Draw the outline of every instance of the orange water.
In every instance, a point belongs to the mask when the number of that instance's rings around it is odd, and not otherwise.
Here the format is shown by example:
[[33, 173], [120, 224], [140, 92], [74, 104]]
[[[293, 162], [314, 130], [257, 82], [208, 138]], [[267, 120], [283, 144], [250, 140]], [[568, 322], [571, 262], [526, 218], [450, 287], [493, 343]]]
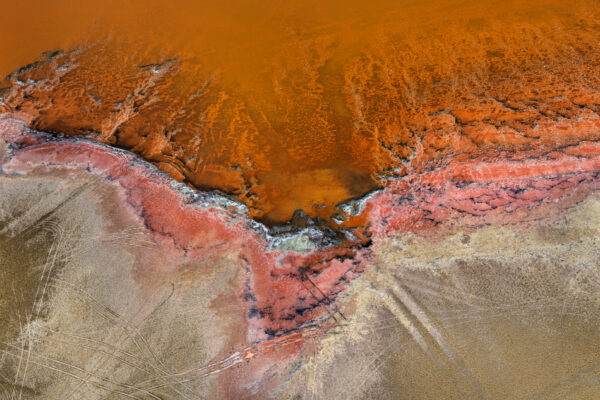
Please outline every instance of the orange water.
[[[490, 77], [507, 76], [542, 67], [540, 63], [562, 64], [573, 47], [592, 43], [598, 30], [597, 1], [379, 1], [257, 1], [237, 0], [53, 1], [26, 0], [4, 4], [0, 25], [0, 73], [4, 75], [40, 58], [43, 51], [81, 49], [67, 58], [79, 65], [63, 78], [53, 82], [53, 88], [13, 102], [20, 109], [37, 114], [34, 124], [37, 128], [72, 134], [95, 132], [95, 139], [133, 150], [181, 180], [201, 189], [216, 188], [232, 194], [250, 205], [252, 216], [274, 224], [289, 219], [296, 208], [327, 219], [340, 201], [359, 196], [378, 186], [377, 174], [402, 170], [422, 139], [411, 127], [442, 107], [469, 101], [464, 95], [483, 92]], [[117, 123], [115, 105], [132, 93], [137, 96], [129, 113], [122, 112]], [[154, 79], [145, 64], [171, 63], [166, 73]], [[449, 140], [442, 131], [438, 147], [442, 150]]]

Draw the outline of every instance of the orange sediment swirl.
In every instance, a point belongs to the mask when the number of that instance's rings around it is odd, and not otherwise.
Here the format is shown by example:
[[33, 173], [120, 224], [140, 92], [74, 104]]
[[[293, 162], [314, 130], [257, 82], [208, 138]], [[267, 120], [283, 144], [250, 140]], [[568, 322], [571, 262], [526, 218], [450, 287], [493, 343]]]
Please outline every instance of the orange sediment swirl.
[[380, 176], [399, 176], [443, 166], [449, 156], [470, 159], [489, 154], [503, 155], [533, 148], [546, 152], [598, 134], [589, 130], [543, 129], [594, 116], [599, 110], [600, 12], [594, 1], [454, 2], [434, 1], [414, 3], [350, 1], [341, 9], [332, 2], [237, 2], [105, 2], [101, 5], [87, 0], [71, 8], [30, 1], [12, 4], [0, 43], [4, 56], [0, 70], [9, 75], [2, 86], [0, 109], [19, 113], [35, 129], [69, 135], [80, 135], [135, 152], [179, 180], [199, 189], [220, 189], [248, 205], [252, 217], [273, 225], [289, 220], [298, 208], [336, 228], [331, 219], [337, 204], [383, 186]]

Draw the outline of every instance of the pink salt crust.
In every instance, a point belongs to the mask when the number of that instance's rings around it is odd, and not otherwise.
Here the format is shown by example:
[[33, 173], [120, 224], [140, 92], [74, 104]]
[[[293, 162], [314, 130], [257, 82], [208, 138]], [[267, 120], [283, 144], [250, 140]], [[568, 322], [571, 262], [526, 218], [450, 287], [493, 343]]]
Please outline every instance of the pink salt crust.
[[390, 234], [409, 232], [419, 232], [443, 225], [476, 226], [493, 223], [498, 224], [519, 223], [529, 219], [540, 219], [539, 212], [554, 213], [600, 187], [600, 142], [582, 142], [534, 158], [516, 159], [483, 159], [464, 161], [449, 161], [444, 167], [431, 171], [385, 182], [385, 190], [375, 195], [368, 204], [365, 211], [375, 240]]
[[[262, 359], [263, 367], [291, 356], [302, 348], [303, 336], [312, 337], [316, 333], [308, 323], [327, 314], [339, 319], [333, 300], [353, 278], [357, 277], [367, 264], [370, 256], [369, 248], [358, 247], [351, 257], [327, 257], [327, 267], [319, 270], [310, 269], [310, 263], [320, 251], [335, 255], [336, 249], [318, 250], [308, 255], [268, 250], [269, 241], [253, 230], [247, 217], [219, 208], [200, 207], [186, 203], [186, 197], [173, 188], [172, 181], [137, 160], [135, 156], [87, 141], [59, 141], [26, 129], [22, 121], [6, 117], [0, 121], [0, 138], [11, 145], [11, 153], [0, 166], [4, 174], [92, 174], [122, 190], [129, 204], [137, 213], [167, 259], [197, 259], [220, 254], [236, 254], [246, 271], [247, 290], [239, 295], [247, 310], [248, 327], [247, 338], [249, 346], [243, 354], [244, 359], [252, 358], [259, 352], [269, 352]], [[504, 158], [481, 158], [474, 160], [449, 159], [443, 167], [383, 181], [384, 189], [369, 198], [363, 213], [373, 245], [386, 236], [410, 232], [424, 234], [454, 226], [518, 223], [538, 214], [549, 215], [599, 188], [600, 144], [595, 142], [581, 142], [534, 156], [516, 153]], [[150, 274], [163, 267], [162, 262], [148, 266]]]
[[[48, 174], [52, 173], [71, 174], [91, 173], [124, 191], [129, 205], [135, 209], [164, 255], [165, 259], [200, 259], [218, 254], [235, 253], [247, 270], [248, 292], [239, 295], [247, 303], [249, 328], [248, 341], [255, 342], [296, 329], [301, 325], [329, 312], [330, 297], [341, 291], [344, 283], [357, 276], [360, 266], [350, 260], [331, 260], [328, 268], [320, 273], [307, 276], [303, 261], [307, 256], [268, 250], [268, 241], [252, 229], [247, 218], [220, 208], [207, 208], [186, 204], [186, 198], [172, 187], [172, 181], [144, 164], [136, 162], [136, 156], [116, 151], [108, 147], [85, 141], [48, 141], [43, 137], [26, 129], [14, 119], [0, 120], [0, 138], [14, 145], [13, 156], [2, 164], [2, 171], [7, 174]], [[151, 267], [160, 269], [164, 264], [160, 263]]]

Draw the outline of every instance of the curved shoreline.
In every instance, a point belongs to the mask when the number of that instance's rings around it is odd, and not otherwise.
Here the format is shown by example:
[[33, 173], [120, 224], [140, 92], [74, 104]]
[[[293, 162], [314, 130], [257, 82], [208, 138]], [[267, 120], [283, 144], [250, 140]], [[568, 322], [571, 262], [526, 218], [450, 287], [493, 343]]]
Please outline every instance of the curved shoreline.
[[[0, 176], [83, 182], [67, 193], [69, 199], [93, 187], [110, 186], [115, 193], [110, 199], [99, 198], [109, 206], [119, 208], [110, 212], [115, 221], [135, 220], [152, 244], [140, 250], [131, 250], [137, 259], [130, 270], [120, 271], [134, 281], [141, 301], [159, 305], [173, 294], [169, 285], [189, 285], [204, 282], [203, 276], [226, 260], [238, 275], [238, 289], [223, 302], [239, 311], [233, 326], [236, 352], [225, 356], [221, 351], [212, 361], [189, 372], [204, 376], [219, 373], [224, 386], [232, 379], [239, 385], [235, 393], [244, 393], [246, 387], [276, 365], [285, 372], [309, 343], [346, 325], [348, 311], [339, 307], [358, 295], [362, 275], [378, 276], [381, 260], [393, 267], [396, 247], [410, 246], [413, 234], [423, 254], [408, 256], [408, 260], [428, 259], [438, 243], [450, 242], [445, 248], [458, 240], [464, 248], [470, 245], [470, 233], [488, 229], [505, 229], [521, 232], [556, 220], [600, 188], [600, 142], [585, 141], [533, 156], [515, 154], [504, 159], [447, 160], [444, 166], [429, 171], [386, 180], [386, 188], [340, 206], [356, 224], [362, 224], [362, 240], [345, 245], [312, 246], [300, 238], [311, 233], [312, 226], [293, 233], [287, 232], [272, 236], [265, 226], [249, 218], [238, 204], [221, 195], [198, 193], [171, 179], [154, 166], [131, 153], [86, 140], [58, 138], [29, 130], [22, 121], [12, 118], [0, 119], [0, 136], [4, 141], [5, 154], [0, 156]], [[242, 374], [231, 366], [252, 361], [253, 369]], [[33, 223], [44, 214], [26, 216]], [[172, 289], [184, 294], [187, 289]], [[9, 234], [12, 226], [2, 228]], [[439, 263], [439, 253], [432, 262]], [[371, 293], [364, 288], [364, 297]]]
[[[600, 187], [600, 143], [590, 141], [563, 147], [536, 157], [514, 156], [512, 161], [499, 159], [460, 161], [446, 160], [446, 165], [423, 173], [387, 180], [384, 189], [341, 204], [339, 208], [355, 227], [347, 228], [347, 240], [322, 244], [327, 233], [316, 226], [307, 226], [276, 234], [247, 216], [242, 205], [220, 194], [196, 192], [173, 180], [153, 165], [142, 160], [132, 153], [82, 139], [62, 139], [28, 130], [22, 120], [4, 119], [3, 137], [14, 144], [12, 154], [3, 161], [3, 173], [91, 173], [122, 188], [129, 202], [156, 240], [175, 257], [203, 257], [210, 252], [226, 248], [239, 253], [240, 261], [253, 275], [246, 298], [253, 341], [291, 332], [303, 324], [331, 312], [328, 306], [351, 280], [363, 271], [371, 252], [370, 246], [388, 236], [410, 232], [425, 236], [444, 236], [458, 227], [471, 228], [491, 225], [534, 223], [559, 214]], [[589, 127], [589, 121], [579, 120], [600, 135], [600, 122], [595, 120], [596, 128]], [[306, 296], [307, 284], [315, 286], [316, 294]]]

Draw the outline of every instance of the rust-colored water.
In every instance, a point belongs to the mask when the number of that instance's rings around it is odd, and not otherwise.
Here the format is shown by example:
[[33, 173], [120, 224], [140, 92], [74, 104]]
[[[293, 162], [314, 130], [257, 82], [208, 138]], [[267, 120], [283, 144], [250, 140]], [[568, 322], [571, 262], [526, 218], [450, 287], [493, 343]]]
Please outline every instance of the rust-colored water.
[[[543, 101], [560, 96], [574, 98], [595, 85], [598, 73], [588, 65], [597, 55], [599, 9], [597, 1], [530, 0], [526, 1], [307, 1], [189, 0], [167, 1], [25, 1], [5, 3], [0, 21], [0, 73], [4, 75], [36, 60], [41, 62], [6, 79], [2, 108], [30, 115], [32, 127], [68, 134], [79, 134], [132, 150], [179, 179], [199, 188], [217, 188], [235, 196], [249, 205], [253, 217], [275, 224], [289, 219], [296, 208], [328, 220], [338, 202], [361, 195], [378, 186], [377, 174], [406, 172], [409, 158], [436, 159], [447, 153], [505, 144], [496, 140], [501, 134], [469, 133], [469, 125], [481, 120], [507, 122], [499, 112], [490, 111], [489, 101], [508, 102]], [[461, 135], [468, 137], [468, 146], [452, 147]], [[452, 115], [453, 126], [442, 113], [470, 106]], [[525, 115], [512, 126], [530, 123]], [[65, 53], [40, 55], [58, 49]]]

